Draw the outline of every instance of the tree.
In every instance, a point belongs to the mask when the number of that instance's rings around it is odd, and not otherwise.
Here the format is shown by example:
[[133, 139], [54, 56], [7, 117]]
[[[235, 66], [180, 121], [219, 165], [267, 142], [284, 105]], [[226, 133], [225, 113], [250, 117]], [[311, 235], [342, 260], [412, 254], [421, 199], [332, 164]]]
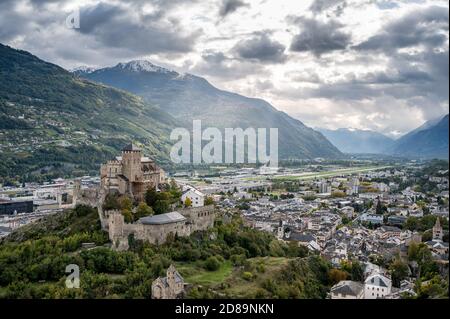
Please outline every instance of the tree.
[[146, 204], [145, 202], [141, 202], [140, 204], [139, 202], [138, 208], [137, 206], [135, 217], [138, 219], [147, 216], [153, 215], [154, 213], [153, 209]]
[[356, 281], [363, 281], [364, 279], [364, 271], [361, 265], [358, 260], [355, 259], [351, 261], [342, 261], [341, 264], [341, 268], [342, 270], [347, 272], [351, 276], [351, 280]]
[[205, 268], [209, 271], [214, 271], [219, 269], [221, 264], [220, 265], [220, 261], [215, 256], [211, 256], [207, 258], [204, 264]]
[[380, 214], [379, 215], [383, 214], [383, 209], [380, 199], [378, 199], [376, 207], [376, 214]]
[[130, 197], [129, 197], [125, 195], [124, 196], [120, 196], [118, 199], [118, 202], [120, 209], [125, 210], [129, 210], [131, 211], [133, 207], [133, 203]]
[[332, 268], [328, 273], [329, 280], [332, 285], [339, 283], [339, 282], [347, 279], [348, 275], [348, 273], [344, 271], [338, 269]]
[[214, 201], [212, 197], [209, 196], [205, 198], [204, 205], [208, 206], [209, 205], [213, 205], [214, 203]]
[[133, 220], [133, 215], [131, 211], [132, 210], [127, 209], [123, 209], [125, 210], [122, 210], [122, 214], [124, 217], [124, 221], [127, 223], [132, 223], [134, 219]]
[[178, 190], [178, 186], [174, 178], [173, 177], [170, 181], [170, 189], [173, 190]]
[[155, 215], [166, 213], [169, 211], [170, 207], [169, 202], [166, 200], [157, 200], [154, 205], [153, 208]]
[[112, 194], [107, 194], [105, 200], [103, 204], [103, 209], [106, 210], [120, 209], [119, 205], [117, 196], [116, 196]]
[[408, 277], [409, 273], [409, 268], [407, 264], [403, 262], [400, 258], [396, 258], [390, 267], [390, 271], [391, 273], [393, 286], [397, 287], [401, 287], [400, 286], [401, 281]]
[[158, 195], [155, 189], [151, 187], [149, 188], [148, 188], [145, 194], [145, 201], [148, 206], [152, 207], [155, 203], [157, 199], [157, 195]]
[[191, 207], [192, 205], [192, 200], [188, 197], [187, 197], [184, 204], [185, 204], [185, 207]]

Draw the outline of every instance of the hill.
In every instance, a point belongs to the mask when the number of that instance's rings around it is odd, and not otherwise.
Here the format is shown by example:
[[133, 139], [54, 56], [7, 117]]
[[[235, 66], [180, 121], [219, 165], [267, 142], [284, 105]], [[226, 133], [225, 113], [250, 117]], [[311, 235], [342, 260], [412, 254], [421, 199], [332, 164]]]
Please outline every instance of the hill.
[[45, 178], [47, 176], [65, 176], [69, 172], [80, 175], [98, 171], [99, 164], [115, 155], [118, 150], [131, 140], [140, 142], [145, 151], [162, 163], [168, 163], [169, 145], [169, 135], [172, 128], [178, 125], [176, 120], [158, 107], [150, 105], [139, 97], [123, 91], [80, 78], [56, 65], [43, 61], [27, 52], [14, 49], [0, 44], [0, 178], [7, 182], [7, 177], [28, 180]]
[[361, 130], [340, 128], [336, 130], [318, 129], [325, 137], [329, 139], [331, 143], [337, 147], [341, 152], [357, 154], [359, 153], [370, 154], [381, 154], [386, 148], [391, 146], [394, 142], [394, 140], [380, 133], [368, 130]]
[[128, 91], [143, 97], [147, 101], [162, 108], [176, 118], [183, 122], [186, 127], [191, 128], [193, 119], [201, 119], [203, 127], [210, 126], [221, 128], [230, 127], [239, 127], [244, 129], [248, 127], [259, 128], [279, 128], [279, 157], [283, 159], [292, 158], [314, 158], [318, 157], [333, 158], [342, 157], [341, 152], [335, 147], [320, 133], [306, 126], [300, 121], [292, 118], [285, 113], [277, 110], [267, 102], [261, 99], [250, 98], [237, 94], [217, 89], [205, 79], [191, 74], [181, 74], [174, 71], [157, 66], [147, 61], [140, 60], [126, 63], [120, 63], [113, 67], [104, 68], [95, 70], [87, 68], [79, 68], [73, 73], [81, 77]]
[[420, 127], [410, 132], [399, 139], [390, 147], [386, 151], [387, 153], [397, 155], [416, 158], [432, 158], [449, 159], [449, 114], [427, 122]]
[[[162, 246], [156, 246], [133, 240], [130, 251], [118, 252], [110, 249], [107, 234], [101, 230], [96, 210], [86, 206], [79, 206], [74, 209], [50, 216], [19, 229], [0, 241], [0, 299], [5, 298], [147, 298], [151, 298], [151, 283], [159, 276], [163, 275], [170, 264], [175, 264], [193, 287], [188, 293], [189, 298], [213, 298], [219, 296], [257, 298], [271, 297], [280, 298], [324, 298], [329, 288], [328, 278], [329, 264], [318, 256], [305, 256], [307, 248], [281, 243], [271, 234], [246, 227], [237, 215], [227, 224], [217, 223], [215, 227], [207, 232], [196, 232], [191, 237], [173, 238]], [[65, 267], [71, 263], [80, 267], [80, 289], [69, 289], [65, 287]], [[81, 243], [95, 243], [95, 248], [84, 248]], [[209, 264], [214, 259], [214, 270]]]

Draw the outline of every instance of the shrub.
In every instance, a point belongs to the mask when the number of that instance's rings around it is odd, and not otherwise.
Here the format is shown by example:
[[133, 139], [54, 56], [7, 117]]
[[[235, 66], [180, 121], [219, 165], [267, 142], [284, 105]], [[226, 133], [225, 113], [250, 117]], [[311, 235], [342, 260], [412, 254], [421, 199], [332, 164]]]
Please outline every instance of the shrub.
[[212, 257], [207, 258], [204, 264], [205, 269], [206, 269], [209, 271], [214, 271], [219, 269], [221, 265], [220, 261], [214, 256], [210, 256]]
[[253, 274], [250, 272], [243, 272], [242, 277], [244, 280], [251, 281], [253, 278]]

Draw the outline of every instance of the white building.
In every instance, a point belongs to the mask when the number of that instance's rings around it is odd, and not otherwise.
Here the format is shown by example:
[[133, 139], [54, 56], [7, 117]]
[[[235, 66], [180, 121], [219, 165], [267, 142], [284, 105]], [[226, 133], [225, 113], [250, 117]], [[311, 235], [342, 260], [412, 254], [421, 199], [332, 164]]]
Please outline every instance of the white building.
[[319, 185], [319, 190], [320, 194], [331, 194], [332, 190], [331, 184], [330, 186], [329, 184], [325, 182], [321, 182]]
[[364, 299], [374, 299], [383, 298], [387, 295], [391, 293], [392, 285], [392, 281], [385, 276], [379, 273], [374, 273], [368, 277], [365, 281], [364, 294]]
[[194, 188], [189, 188], [182, 193], [181, 199], [184, 204], [189, 197], [192, 203], [192, 207], [199, 207], [204, 206], [205, 195], [201, 192]]
[[360, 216], [360, 221], [363, 222], [367, 222], [373, 224], [383, 224], [383, 216], [381, 215], [371, 214], [365, 213]]

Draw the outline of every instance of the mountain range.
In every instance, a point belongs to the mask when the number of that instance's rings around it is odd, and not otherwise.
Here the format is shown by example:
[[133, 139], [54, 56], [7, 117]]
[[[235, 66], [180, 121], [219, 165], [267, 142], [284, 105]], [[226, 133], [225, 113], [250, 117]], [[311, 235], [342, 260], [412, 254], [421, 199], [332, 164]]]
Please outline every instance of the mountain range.
[[381, 154], [397, 156], [409, 158], [422, 158], [426, 159], [435, 158], [447, 159], [449, 156], [449, 145], [448, 141], [449, 131], [449, 114], [428, 121], [419, 127], [413, 130], [396, 140], [390, 138], [380, 133], [368, 130], [362, 130], [341, 128], [336, 130], [332, 130], [316, 128], [326, 137], [341, 151], [345, 153], [359, 154]]
[[394, 155], [408, 157], [431, 158], [449, 158], [449, 114], [429, 121], [395, 141], [395, 143], [386, 149], [386, 153]]
[[[131, 140], [141, 145], [146, 153], [153, 157], [164, 166], [172, 165], [168, 156], [173, 141], [168, 138], [173, 128], [183, 126], [191, 127], [193, 119], [202, 119], [203, 126], [230, 127], [279, 128], [280, 159], [297, 158], [340, 158], [344, 156], [323, 134], [279, 111], [265, 101], [217, 89], [203, 78], [188, 74], [183, 74], [154, 65], [147, 61], [133, 61], [102, 69], [80, 68], [72, 73], [54, 64], [46, 62], [29, 53], [0, 44], [0, 183], [5, 182], [6, 176], [21, 180], [43, 179], [53, 176], [81, 175], [98, 171], [98, 165], [117, 154], [121, 147]], [[448, 116], [429, 122], [386, 147], [386, 153], [403, 156], [428, 158], [435, 157], [448, 158]], [[359, 142], [352, 144], [359, 151], [381, 152], [375, 144], [390, 144], [388, 139], [370, 134], [365, 143], [361, 137], [367, 133], [356, 132], [352, 135], [359, 135]], [[330, 137], [345, 152], [353, 150], [344, 147]]]
[[[28, 52], [0, 44], [0, 183], [8, 176], [14, 179], [25, 180], [43, 179], [54, 176], [65, 176], [69, 173], [79, 175], [97, 172], [99, 164], [116, 155], [123, 145], [131, 140], [141, 145], [146, 153], [153, 157], [163, 166], [172, 165], [169, 158], [170, 148], [173, 143], [169, 138], [172, 129], [190, 124], [190, 119], [197, 118], [202, 119], [206, 125], [215, 125], [219, 127], [262, 127], [279, 129], [280, 158], [308, 158], [323, 157], [332, 158], [341, 157], [342, 153], [320, 133], [274, 108], [267, 102], [216, 89], [204, 79], [191, 75], [183, 75], [148, 63], [136, 62], [119, 64], [115, 67], [99, 70], [82, 68], [72, 73], [54, 64], [46, 62]], [[120, 83], [115, 89], [110, 82]], [[143, 97], [132, 93], [140, 91]]]
[[145, 60], [138, 60], [125, 63], [120, 63], [112, 67], [103, 68], [94, 70], [90, 68], [78, 68], [73, 72], [79, 77], [131, 92], [144, 98], [147, 102], [157, 106], [167, 112], [188, 127], [192, 127], [192, 119], [202, 120], [202, 127], [211, 126], [221, 128], [278, 128], [279, 140], [279, 157], [284, 159], [291, 158], [300, 158], [304, 159], [317, 157], [334, 158], [342, 157], [342, 153], [320, 133], [308, 127], [301, 122], [278, 110], [262, 99], [250, 98], [216, 88], [205, 79], [191, 74], [182, 74], [153, 64]]
[[380, 154], [384, 153], [386, 149], [394, 144], [394, 140], [380, 133], [368, 130], [364, 130], [340, 128], [336, 130], [323, 129], [319, 128], [318, 130], [328, 139], [341, 151], [345, 153], [352, 153], [356, 154], [360, 153], [371, 154]]

